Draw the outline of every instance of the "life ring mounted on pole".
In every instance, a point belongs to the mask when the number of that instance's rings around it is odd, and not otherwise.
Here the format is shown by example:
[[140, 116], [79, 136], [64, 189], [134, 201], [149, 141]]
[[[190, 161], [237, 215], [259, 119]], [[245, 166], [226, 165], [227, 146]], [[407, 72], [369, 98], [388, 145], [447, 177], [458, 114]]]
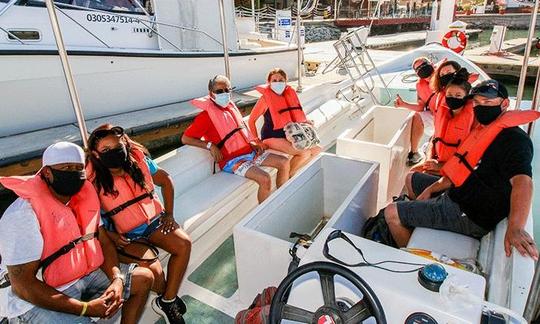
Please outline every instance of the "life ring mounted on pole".
[[[459, 54], [463, 52], [467, 44], [467, 38], [466, 34], [462, 31], [456, 30], [453, 30], [449, 31], [443, 36], [442, 41], [442, 46], [443, 46], [450, 49]], [[456, 38], [458, 42], [457, 46], [452, 46], [449, 44], [449, 40], [453, 38]]]

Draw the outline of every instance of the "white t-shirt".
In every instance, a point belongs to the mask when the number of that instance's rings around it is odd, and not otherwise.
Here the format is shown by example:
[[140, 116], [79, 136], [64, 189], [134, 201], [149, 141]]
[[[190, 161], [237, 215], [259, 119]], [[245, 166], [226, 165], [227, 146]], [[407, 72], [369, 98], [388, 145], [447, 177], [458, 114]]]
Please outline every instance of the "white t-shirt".
[[[7, 271], [7, 266], [29, 263], [30, 262], [40, 260], [43, 248], [43, 240], [38, 220], [29, 202], [23, 199], [19, 198], [11, 204], [0, 219], [0, 254], [1, 258], [0, 269], [0, 279]], [[19, 298], [15, 295], [10, 287], [0, 289], [0, 317], [14, 318], [25, 313], [35, 306]], [[58, 291], [63, 291], [76, 282], [76, 281], [57, 288]]]

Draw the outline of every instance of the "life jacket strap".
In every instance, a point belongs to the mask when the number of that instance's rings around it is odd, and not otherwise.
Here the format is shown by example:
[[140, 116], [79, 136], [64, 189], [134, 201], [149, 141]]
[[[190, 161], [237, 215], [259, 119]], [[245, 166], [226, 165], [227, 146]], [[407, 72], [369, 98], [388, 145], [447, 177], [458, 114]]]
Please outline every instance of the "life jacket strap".
[[424, 111], [428, 111], [429, 109], [429, 105], [432, 99], [435, 95], [437, 93], [433, 92], [432, 93], [429, 97], [424, 106]]
[[460, 160], [460, 163], [463, 163], [467, 169], [471, 172], [474, 172], [474, 169], [466, 159], [468, 152], [461, 154], [457, 152], [453, 154]]
[[218, 143], [216, 145], [219, 149], [223, 148], [223, 147], [227, 141], [228, 140], [236, 133], [244, 129], [243, 125], [242, 127], [238, 127], [234, 129], [230, 132]]
[[461, 139], [460, 139], [455, 143], [450, 143], [445, 141], [441, 138], [439, 137], [435, 137], [437, 138], [434, 138], [432, 142], [433, 142], [434, 145], [439, 142], [441, 142], [443, 145], [451, 147], [459, 147], [459, 146], [461, 143]]
[[295, 107], [289, 107], [282, 109], [278, 111], [281, 114], [289, 111], [298, 110], [302, 110], [302, 107], [298, 106], [293, 106]]
[[153, 199], [154, 191], [152, 190], [130, 200], [107, 212], [102, 214], [103, 217], [111, 217], [117, 214], [128, 207], [143, 200], [144, 199], [149, 198]]
[[98, 237], [98, 232], [93, 232], [80, 237], [72, 241], [65, 245], [55, 252], [43, 260], [42, 260], [40, 264], [40, 268], [42, 268], [42, 272], [44, 272], [46, 268], [52, 264], [55, 260], [69, 252], [79, 244], [94, 239]]

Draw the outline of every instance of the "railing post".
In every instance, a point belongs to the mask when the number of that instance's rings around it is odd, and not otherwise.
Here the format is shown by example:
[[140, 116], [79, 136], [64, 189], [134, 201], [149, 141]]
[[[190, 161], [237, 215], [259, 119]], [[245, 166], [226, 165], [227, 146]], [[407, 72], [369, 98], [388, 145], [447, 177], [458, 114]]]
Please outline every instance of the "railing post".
[[298, 92], [302, 92], [303, 90], [302, 82], [303, 64], [303, 50], [301, 42], [301, 10], [302, 0], [297, 0], [297, 15], [296, 19], [297, 35], [297, 49], [298, 71], [298, 85], [296, 91]]
[[71, 100], [74, 110], [81, 135], [83, 145], [86, 149], [88, 146], [87, 140], [88, 134], [85, 122], [84, 116], [75, 82], [64, 43], [54, 5], [53, 0], [45, 0], [46, 5], [59, 54], [67, 84]]
[[222, 41], [224, 54], [225, 72], [226, 75], [229, 80], [231, 80], [230, 63], [229, 59], [228, 44], [228, 39], [227, 34], [225, 17], [224, 0], [219, 0], [220, 20], [222, 36]]
[[536, 0], [531, 18], [526, 46], [523, 61], [516, 97], [516, 104], [515, 109], [519, 109], [522, 100], [526, 79], [527, 70], [529, 62], [529, 58], [535, 31], [537, 17], [538, 13], [539, 3], [540, 0]]

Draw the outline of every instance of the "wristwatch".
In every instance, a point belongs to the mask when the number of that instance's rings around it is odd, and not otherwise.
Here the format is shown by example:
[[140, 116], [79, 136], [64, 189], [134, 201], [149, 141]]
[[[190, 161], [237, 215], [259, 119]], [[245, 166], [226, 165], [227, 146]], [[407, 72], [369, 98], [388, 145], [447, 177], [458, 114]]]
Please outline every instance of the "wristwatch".
[[206, 146], [206, 147], [209, 151], [212, 145], [212, 142], [208, 142]]
[[125, 279], [126, 281], [125, 275], [121, 274], [115, 274], [112, 279], [111, 282], [111, 284], [114, 280], [119, 279], [121, 280], [123, 285], [125, 286]]

